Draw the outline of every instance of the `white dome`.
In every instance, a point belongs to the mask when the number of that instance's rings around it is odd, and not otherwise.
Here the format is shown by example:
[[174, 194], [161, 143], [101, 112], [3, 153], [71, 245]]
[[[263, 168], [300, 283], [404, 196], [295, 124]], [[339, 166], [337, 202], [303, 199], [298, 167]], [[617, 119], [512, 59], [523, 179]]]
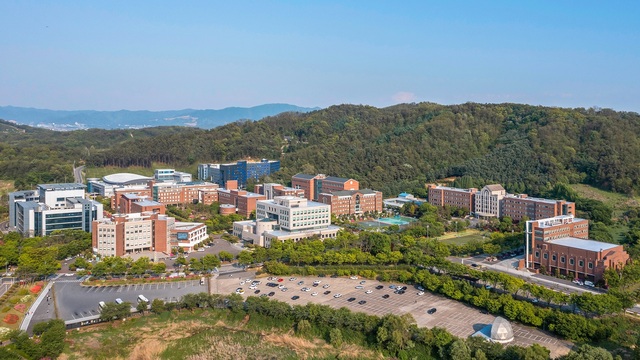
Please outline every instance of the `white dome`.
[[151, 177], [146, 177], [141, 175], [129, 173], [117, 173], [115, 174], [107, 175], [103, 177], [103, 181], [108, 184], [115, 185], [146, 185], [147, 182], [154, 179]]
[[491, 340], [500, 343], [507, 343], [513, 341], [514, 337], [512, 328], [509, 322], [505, 319], [501, 317], [497, 317], [494, 321], [491, 328]]

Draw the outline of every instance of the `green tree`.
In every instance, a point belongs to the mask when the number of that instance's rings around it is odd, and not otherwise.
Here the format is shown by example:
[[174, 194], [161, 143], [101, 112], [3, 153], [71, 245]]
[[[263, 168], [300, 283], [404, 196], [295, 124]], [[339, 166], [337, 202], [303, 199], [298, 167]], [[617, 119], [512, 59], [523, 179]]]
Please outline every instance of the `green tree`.
[[218, 254], [219, 259], [222, 261], [230, 261], [234, 259], [234, 256], [230, 253], [226, 251], [220, 251]]
[[156, 298], [156, 299], [153, 300], [151, 304], [151, 312], [157, 314], [164, 312], [166, 309], [164, 301]]
[[342, 331], [338, 328], [332, 328], [329, 333], [329, 343], [335, 347], [338, 348], [342, 346], [343, 340]]

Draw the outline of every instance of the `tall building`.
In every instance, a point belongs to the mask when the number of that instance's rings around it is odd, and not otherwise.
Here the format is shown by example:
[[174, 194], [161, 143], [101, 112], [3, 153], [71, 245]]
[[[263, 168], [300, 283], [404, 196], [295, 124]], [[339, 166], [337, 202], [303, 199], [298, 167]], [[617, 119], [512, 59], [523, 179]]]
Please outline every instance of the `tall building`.
[[91, 232], [91, 221], [101, 219], [103, 215], [103, 206], [98, 202], [85, 198], [85, 185], [73, 183], [63, 183], [61, 184], [42, 184], [37, 186], [37, 190], [14, 192], [9, 195], [9, 204], [10, 216], [9, 223], [12, 228], [21, 233], [26, 237], [41, 236], [47, 235], [56, 230], [77, 229]]
[[244, 241], [248, 241], [264, 247], [270, 247], [273, 239], [298, 241], [308, 237], [317, 236], [322, 239], [335, 237], [340, 228], [331, 224], [331, 211], [329, 205], [311, 201], [304, 198], [289, 196], [283, 196], [268, 200], [257, 201], [256, 221], [246, 221], [234, 222], [234, 234]]
[[245, 160], [237, 161], [236, 163], [220, 164], [200, 164], [198, 167], [198, 179], [210, 181], [223, 186], [230, 180], [234, 180], [238, 181], [238, 185], [242, 187], [246, 186], [248, 179], [252, 179], [257, 180], [262, 177], [276, 172], [280, 170], [280, 162], [277, 160], [271, 160], [263, 159], [259, 162], [250, 162]]
[[466, 209], [470, 212], [475, 212], [475, 197], [477, 192], [476, 188], [465, 189], [440, 186], [433, 184], [428, 184], [428, 200], [430, 204], [441, 207], [448, 206]]
[[361, 190], [347, 190], [319, 193], [318, 201], [331, 206], [331, 212], [335, 215], [351, 215], [362, 214], [366, 212], [382, 212], [383, 208], [383, 200], [381, 192], [368, 189]]
[[500, 206], [502, 200], [506, 195], [506, 190], [499, 184], [495, 184], [491, 185], [487, 185], [475, 194], [475, 215], [479, 217], [497, 217], [501, 216]]
[[532, 269], [539, 269], [544, 268], [549, 274], [558, 271], [561, 275], [571, 275], [577, 278], [596, 282], [602, 279], [607, 268], [622, 268], [629, 260], [629, 256], [620, 245], [601, 242], [588, 239], [588, 221], [584, 219], [578, 219], [569, 214], [551, 218], [527, 221], [526, 225], [525, 256], [525, 266]]
[[562, 215], [575, 215], [575, 203], [562, 200], [553, 200], [531, 197], [524, 194], [514, 195], [508, 194], [502, 199], [501, 210], [501, 216], [510, 216], [514, 221], [519, 221], [526, 217], [531, 220], [551, 218]]

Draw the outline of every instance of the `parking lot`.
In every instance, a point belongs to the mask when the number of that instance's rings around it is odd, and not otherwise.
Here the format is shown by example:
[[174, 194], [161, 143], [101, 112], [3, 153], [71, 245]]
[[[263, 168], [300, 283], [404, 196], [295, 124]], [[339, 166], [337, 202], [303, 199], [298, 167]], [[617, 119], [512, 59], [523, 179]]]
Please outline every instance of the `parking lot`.
[[75, 279], [70, 280], [62, 279], [56, 281], [53, 288], [56, 310], [60, 319], [71, 320], [99, 314], [99, 301], [114, 302], [117, 297], [129, 303], [136, 307], [138, 295], [143, 295], [151, 301], [158, 298], [168, 302], [175, 302], [186, 294], [191, 293], [208, 292], [207, 285], [200, 285], [200, 280], [194, 280], [179, 282], [114, 286], [97, 287], [81, 286], [79, 280]]
[[[395, 294], [393, 289], [388, 287], [392, 284], [366, 279], [363, 285], [359, 284], [363, 279], [336, 278], [298, 277], [291, 282], [288, 277], [282, 277], [282, 282], [268, 281], [266, 277], [258, 279], [263, 282], [257, 286], [258, 294], [249, 289], [250, 282], [240, 286], [241, 279], [222, 277], [212, 281], [212, 289], [221, 293], [232, 293], [239, 287], [245, 291], [244, 296], [257, 296], [274, 292], [272, 298], [292, 304], [301, 304], [312, 302], [328, 305], [337, 308], [346, 307], [352, 310], [379, 316], [391, 313], [399, 315], [405, 313], [411, 313], [419, 327], [444, 327], [455, 336], [466, 338], [495, 320], [495, 316], [482, 313], [477, 309], [456, 301], [426, 292], [424, 295], [418, 295], [418, 290], [410, 286], [404, 294]], [[553, 358], [568, 353], [572, 344], [554, 337], [537, 329], [511, 322], [515, 337], [512, 344], [526, 346], [537, 343], [550, 349]], [[274, 282], [289, 288], [285, 293], [277, 287], [267, 287], [267, 282]], [[314, 280], [322, 281], [316, 288], [312, 286]], [[437, 310], [432, 314], [426, 313], [433, 308]], [[304, 287], [309, 287], [310, 291], [300, 291]], [[338, 299], [333, 296], [338, 293], [343, 294]], [[298, 285], [298, 281], [303, 281], [303, 285]], [[322, 287], [329, 283], [328, 289]], [[356, 289], [356, 286], [362, 286], [362, 289]], [[298, 295], [296, 301], [291, 298]], [[383, 289], [375, 289], [381, 285]], [[365, 292], [371, 290], [370, 295]], [[324, 291], [331, 291], [325, 295]], [[388, 298], [382, 298], [388, 294]]]

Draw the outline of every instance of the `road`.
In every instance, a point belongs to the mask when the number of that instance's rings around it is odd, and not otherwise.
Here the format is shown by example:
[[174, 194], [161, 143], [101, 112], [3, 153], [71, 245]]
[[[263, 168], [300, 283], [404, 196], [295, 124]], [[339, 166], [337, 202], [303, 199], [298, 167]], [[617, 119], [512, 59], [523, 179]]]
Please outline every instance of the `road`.
[[84, 165], [77, 167], [76, 168], [74, 163], [73, 174], [75, 183], [83, 184], [84, 182], [82, 173], [85, 167]]

